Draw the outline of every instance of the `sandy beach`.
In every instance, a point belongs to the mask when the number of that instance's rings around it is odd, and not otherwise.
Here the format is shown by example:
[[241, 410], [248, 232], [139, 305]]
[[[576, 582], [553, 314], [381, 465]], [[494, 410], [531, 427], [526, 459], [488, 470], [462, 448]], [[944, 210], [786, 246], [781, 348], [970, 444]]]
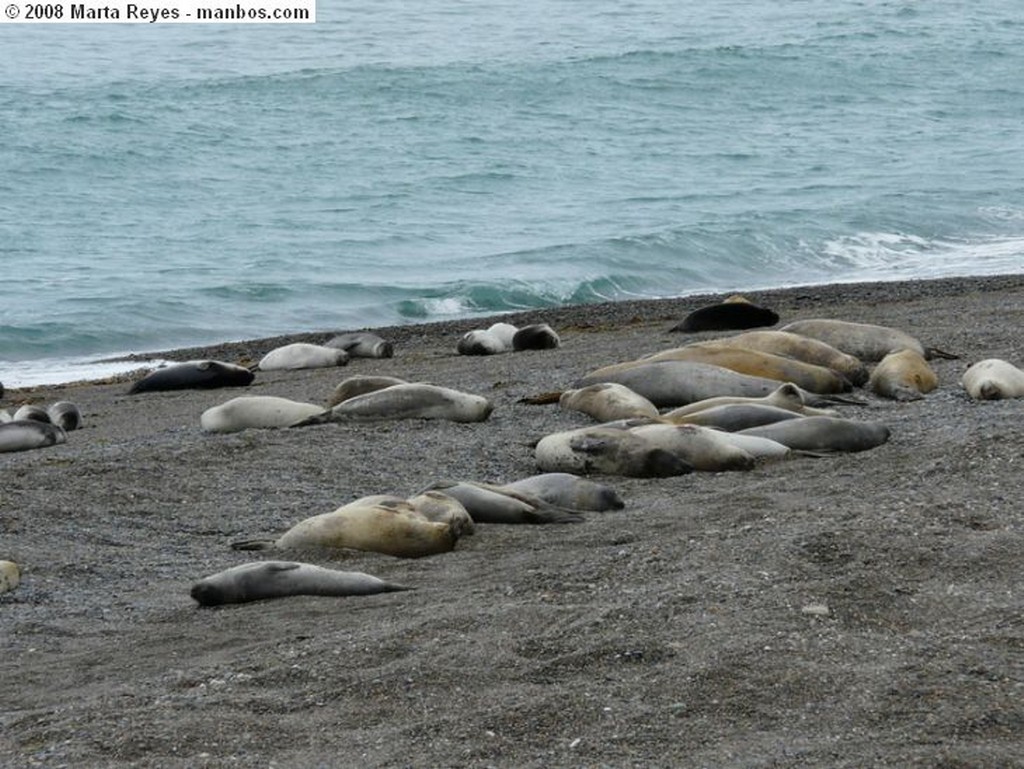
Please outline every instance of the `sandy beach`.
[[[0, 455], [0, 557], [22, 564], [22, 584], [0, 598], [0, 765], [7, 767], [962, 767], [1024, 767], [1024, 510], [1021, 505], [1024, 401], [971, 402], [958, 381], [968, 363], [993, 356], [1024, 365], [1024, 275], [794, 288], [745, 294], [788, 320], [822, 317], [892, 325], [960, 358], [933, 361], [941, 386], [919, 402], [894, 402], [857, 390], [867, 405], [839, 407], [843, 417], [884, 421], [893, 433], [888, 444], [860, 453], [765, 463], [748, 472], [698, 473], [667, 479], [599, 478], [619, 491], [627, 507], [564, 526], [481, 525], [451, 553], [412, 560], [352, 551], [294, 559], [365, 572], [416, 588], [408, 592], [344, 598], [301, 597], [200, 609], [188, 594], [196, 579], [271, 554], [234, 552], [231, 541], [277, 535], [298, 521], [371, 493], [413, 494], [438, 479], [508, 482], [537, 473], [530, 445], [548, 433], [590, 423], [582, 414], [519, 402], [523, 397], [567, 388], [589, 369], [721, 334], [669, 334], [671, 324], [720, 296], [579, 306], [504, 317], [513, 324], [546, 321], [561, 334], [562, 348], [484, 357], [455, 355], [459, 335], [492, 322], [479, 319], [376, 330], [396, 346], [392, 360], [355, 359], [344, 368], [260, 373], [248, 389], [127, 394], [128, 380], [8, 390], [1, 405], [69, 399], [80, 405], [86, 423], [61, 446]], [[416, 420], [204, 435], [198, 421], [203, 410], [240, 394], [276, 395], [322, 404], [338, 381], [355, 374], [385, 374], [485, 395], [496, 407], [487, 422], [469, 424]], [[324, 332], [159, 354], [174, 361], [205, 357], [249, 364], [286, 341], [325, 341], [336, 329]]]

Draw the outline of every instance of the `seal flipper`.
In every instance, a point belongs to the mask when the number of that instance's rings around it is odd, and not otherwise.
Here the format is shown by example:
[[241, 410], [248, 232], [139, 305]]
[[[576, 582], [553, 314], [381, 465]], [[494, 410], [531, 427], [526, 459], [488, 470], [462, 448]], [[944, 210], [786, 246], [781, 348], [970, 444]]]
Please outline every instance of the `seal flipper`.
[[261, 551], [274, 549], [276, 540], [270, 539], [253, 539], [234, 542], [230, 545], [232, 549], [244, 551]]
[[290, 428], [302, 427], [306, 426], [324, 424], [334, 421], [332, 420], [332, 409], [328, 409], [323, 412], [300, 420], [288, 426]]
[[925, 359], [933, 359], [937, 358], [941, 359], [956, 360], [960, 359], [960, 356], [952, 353], [947, 352], [937, 348], [929, 347], [925, 347]]

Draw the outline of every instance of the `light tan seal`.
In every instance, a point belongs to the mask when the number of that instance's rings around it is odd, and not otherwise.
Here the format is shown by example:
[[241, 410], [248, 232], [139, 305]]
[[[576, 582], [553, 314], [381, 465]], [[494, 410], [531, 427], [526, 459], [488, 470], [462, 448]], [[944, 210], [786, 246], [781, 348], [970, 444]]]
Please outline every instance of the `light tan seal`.
[[961, 383], [972, 398], [982, 400], [994, 400], [1024, 397], [1024, 371], [1003, 359], [985, 359], [970, 366], [962, 375]]
[[646, 439], [655, 445], [672, 453], [690, 465], [696, 470], [714, 472], [751, 470], [755, 463], [755, 459], [750, 453], [740, 448], [726, 438], [723, 432], [695, 425], [675, 425], [658, 422], [653, 422], [629, 428], [630, 432]]
[[935, 357], [951, 358], [955, 356], [933, 348], [927, 348], [917, 339], [908, 333], [891, 327], [832, 319], [817, 318], [797, 321], [787, 324], [781, 330], [820, 340], [865, 362], [877, 362], [890, 353], [904, 349], [912, 349], [927, 359]]
[[407, 380], [389, 376], [377, 375], [357, 375], [346, 379], [336, 386], [329, 397], [327, 403], [329, 409], [355, 396], [379, 390], [399, 384], [409, 384]]
[[17, 563], [7, 560], [0, 560], [0, 594], [14, 590], [20, 582], [20, 569]]
[[296, 524], [275, 540], [251, 540], [233, 543], [232, 548], [240, 550], [290, 550], [347, 548], [382, 553], [398, 557], [417, 558], [452, 551], [459, 537], [460, 525], [456, 522], [437, 522], [429, 520], [411, 504], [402, 500], [369, 503], [357, 500], [331, 512], [310, 517]]
[[869, 381], [869, 388], [881, 396], [903, 401], [917, 400], [938, 387], [938, 377], [923, 356], [914, 350], [904, 349], [887, 354], [876, 366], [872, 372]]
[[582, 412], [601, 422], [640, 417], [658, 417], [658, 409], [647, 399], [621, 384], [608, 382], [589, 385], [582, 388], [564, 391], [560, 396], [559, 404], [563, 409]]
[[217, 433], [232, 433], [252, 428], [259, 429], [269, 429], [290, 427], [309, 417], [323, 413], [324, 409], [318, 405], [293, 401], [289, 399], [273, 396], [240, 396], [205, 410], [200, 416], [200, 427], [204, 432]]
[[201, 606], [211, 606], [242, 603], [260, 600], [303, 595], [320, 596], [355, 596], [408, 590], [412, 588], [388, 582], [371, 575], [360, 572], [334, 570], [310, 564], [284, 561], [265, 561], [239, 565], [209, 576], [196, 582], [189, 593]]
[[837, 371], [844, 376], [855, 386], [863, 385], [867, 381], [869, 374], [867, 367], [859, 358], [841, 351], [822, 341], [806, 336], [785, 331], [767, 330], [758, 330], [713, 340], [697, 343], [701, 346], [710, 347], [735, 347], [749, 349], [791, 358]]

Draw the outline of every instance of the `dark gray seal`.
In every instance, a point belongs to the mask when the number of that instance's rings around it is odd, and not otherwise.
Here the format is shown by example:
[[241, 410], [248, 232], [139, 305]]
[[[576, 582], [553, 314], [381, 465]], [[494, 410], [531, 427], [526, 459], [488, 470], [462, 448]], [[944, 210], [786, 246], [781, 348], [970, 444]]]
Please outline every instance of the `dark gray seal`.
[[539, 323], [525, 326], [518, 329], [512, 337], [512, 347], [514, 351], [554, 349], [560, 347], [561, 341], [557, 333], [547, 323]]
[[355, 596], [408, 590], [412, 588], [388, 582], [361, 572], [339, 571], [310, 564], [284, 561], [266, 561], [245, 564], [227, 569], [198, 581], [191, 589], [191, 595], [201, 606], [211, 606], [242, 603], [259, 600], [302, 595], [325, 596]]
[[626, 505], [616, 491], [610, 486], [568, 473], [555, 472], [538, 474], [501, 486], [500, 488], [528, 494], [560, 507], [578, 510], [598, 512], [623, 509]]
[[59, 401], [52, 404], [47, 408], [47, 412], [50, 422], [61, 427], [66, 431], [71, 431], [79, 429], [82, 424], [82, 415], [80, 410], [77, 405], [69, 401]]
[[796, 450], [815, 452], [858, 452], [874, 448], [886, 442], [890, 436], [890, 428], [879, 422], [850, 420], [836, 417], [814, 416], [784, 421], [739, 431], [738, 435], [752, 435], [768, 438]]
[[720, 303], [704, 306], [693, 311], [680, 322], [669, 330], [673, 332], [694, 332], [718, 330], [740, 330], [773, 325], [779, 321], [779, 315], [772, 310], [755, 305], [742, 296], [734, 295]]
[[254, 373], [243, 366], [212, 360], [202, 360], [175, 364], [157, 369], [133, 384], [127, 394], [188, 389], [208, 389], [249, 386], [255, 378]]

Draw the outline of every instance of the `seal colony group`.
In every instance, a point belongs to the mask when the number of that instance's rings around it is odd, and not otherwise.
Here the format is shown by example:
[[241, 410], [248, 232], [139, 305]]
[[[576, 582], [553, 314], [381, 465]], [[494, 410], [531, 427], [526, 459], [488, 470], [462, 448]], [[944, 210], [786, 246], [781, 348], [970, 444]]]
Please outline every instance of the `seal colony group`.
[[[564, 390], [524, 400], [583, 415], [590, 421], [574, 428], [536, 437], [532, 451], [539, 474], [504, 484], [468, 479], [440, 479], [409, 497], [381, 494], [363, 497], [299, 521], [277, 536], [233, 542], [231, 548], [242, 551], [285, 551], [318, 554], [350, 548], [408, 559], [452, 552], [461, 538], [479, 532], [479, 525], [575, 524], [591, 514], [625, 507], [615, 489], [583, 475], [659, 478], [698, 472], [738, 472], [796, 455], [820, 456], [871, 450], [891, 437], [885, 423], [840, 417], [835, 406], [866, 403], [855, 388], [898, 401], [919, 400], [938, 387], [938, 379], [928, 360], [948, 356], [895, 328], [823, 318], [795, 321], [778, 330], [750, 329], [778, 323], [778, 314], [739, 297], [699, 309], [669, 330], [674, 332], [741, 331], [735, 335], [697, 341], [585, 372]], [[432, 419], [471, 424], [485, 422], [496, 408], [488, 398], [449, 387], [374, 374], [348, 376], [324, 396], [324, 405], [265, 395], [237, 395], [199, 414], [199, 428], [211, 436], [251, 429], [290, 429], [341, 422], [356, 425], [378, 420]], [[134, 383], [127, 393], [136, 395], [178, 390], [249, 387], [259, 372], [341, 366], [353, 358], [391, 359], [395, 346], [369, 331], [335, 335], [323, 345], [289, 344], [269, 350], [253, 367], [207, 359], [157, 368]], [[196, 582], [190, 594], [202, 607], [298, 595], [347, 596], [413, 589], [361, 573], [339, 571], [296, 561], [259, 561], [231, 567]], [[60, 444], [82, 421], [80, 409], [67, 401], [45, 408], [29, 403], [12, 412], [0, 409], [0, 451], [15, 451]], [[455, 352], [461, 355], [487, 355], [525, 350], [557, 350], [563, 341], [546, 322], [517, 327], [501, 322], [462, 335]], [[965, 370], [961, 386], [973, 399], [1024, 398], [1024, 372], [1004, 360], [983, 360]], [[0, 592], [17, 587], [22, 570], [12, 561], [0, 561]]]

